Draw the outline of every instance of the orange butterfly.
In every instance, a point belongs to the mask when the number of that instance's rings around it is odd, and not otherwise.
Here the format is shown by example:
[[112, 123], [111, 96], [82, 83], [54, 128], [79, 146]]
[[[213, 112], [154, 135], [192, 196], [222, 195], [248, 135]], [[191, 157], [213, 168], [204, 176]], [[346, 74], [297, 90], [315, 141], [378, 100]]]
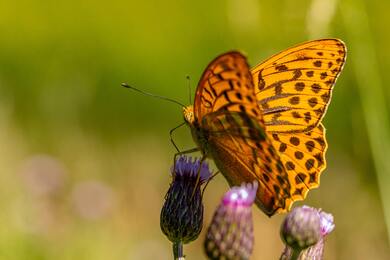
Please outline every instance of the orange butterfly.
[[183, 109], [185, 121], [190, 127], [193, 138], [204, 158], [210, 157], [231, 185], [239, 185], [243, 182], [259, 181], [259, 186], [256, 198], [256, 203], [260, 209], [270, 216], [277, 212], [288, 211], [294, 201], [304, 199], [310, 189], [318, 187], [320, 174], [326, 165], [324, 156], [327, 148], [325, 137], [325, 130], [321, 123], [331, 97], [331, 91], [344, 64], [346, 56], [346, 47], [342, 41], [335, 39], [323, 39], [304, 43], [286, 50], [272, 57], [250, 70], [245, 57], [239, 52], [228, 52], [214, 59], [205, 70], [197, 87], [194, 106], [188, 106]]

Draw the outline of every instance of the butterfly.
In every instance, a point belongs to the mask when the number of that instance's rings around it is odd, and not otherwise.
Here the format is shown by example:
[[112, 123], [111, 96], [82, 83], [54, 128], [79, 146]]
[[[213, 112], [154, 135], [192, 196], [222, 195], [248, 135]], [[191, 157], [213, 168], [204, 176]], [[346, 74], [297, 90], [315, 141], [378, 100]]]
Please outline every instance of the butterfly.
[[338, 39], [321, 39], [304, 43], [280, 52], [251, 69], [244, 55], [236, 51], [228, 52], [217, 57], [209, 64], [201, 77], [197, 87], [194, 104], [183, 108], [184, 120], [190, 128], [193, 138], [204, 158], [211, 158], [231, 186], [238, 186], [243, 182], [257, 181], [259, 185], [256, 196], [256, 204], [266, 215], [271, 216], [277, 212], [285, 212], [289, 210], [293, 202], [305, 198], [309, 190], [318, 187], [320, 175], [326, 166], [325, 155], [327, 144], [325, 137], [325, 129], [321, 122], [330, 101], [333, 87], [346, 59], [346, 45]]

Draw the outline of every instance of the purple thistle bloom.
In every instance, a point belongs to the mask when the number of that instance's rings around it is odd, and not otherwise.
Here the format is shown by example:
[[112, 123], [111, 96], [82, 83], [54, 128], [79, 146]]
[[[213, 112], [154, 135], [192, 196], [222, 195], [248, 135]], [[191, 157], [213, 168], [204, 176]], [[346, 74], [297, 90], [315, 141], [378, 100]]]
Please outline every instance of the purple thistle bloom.
[[324, 243], [325, 238], [335, 227], [332, 215], [324, 212], [320, 209], [316, 209], [308, 206], [303, 206], [294, 209], [287, 215], [282, 225], [281, 232], [282, 238], [286, 245], [286, 247], [280, 259], [320, 260], [323, 259]]
[[[160, 225], [162, 232], [166, 235], [168, 239], [174, 243], [187, 243], [196, 239], [199, 235], [202, 229], [203, 217], [203, 207], [202, 200], [201, 185], [207, 181], [211, 176], [208, 164], [204, 161], [201, 167], [198, 159], [193, 160], [191, 157], [182, 156], [177, 159], [174, 167], [171, 171], [173, 179], [165, 198], [165, 202], [162, 209], [160, 217]], [[200, 166], [200, 176], [199, 182], [196, 186], [199, 171]]]
[[252, 184], [242, 184], [241, 187], [232, 187], [224, 196], [220, 204], [215, 212], [211, 223], [208, 229], [204, 245], [205, 251], [209, 259], [249, 259], [253, 249], [254, 240], [253, 231], [252, 211], [251, 207], [255, 199], [258, 185], [256, 182]]
[[[200, 163], [200, 159], [194, 159], [194, 161], [191, 157], [181, 156], [175, 161], [175, 166], [171, 168], [171, 172], [174, 179], [173, 182], [183, 178], [187, 181], [191, 180], [195, 182], [198, 176], [198, 175]], [[208, 180], [211, 176], [211, 170], [210, 172], [209, 165], [205, 162], [203, 162], [200, 171], [200, 183], [202, 184]]]
[[333, 216], [331, 214], [324, 212], [321, 210], [319, 210], [321, 225], [321, 231], [322, 237], [326, 237], [325, 236], [332, 232], [335, 227]]

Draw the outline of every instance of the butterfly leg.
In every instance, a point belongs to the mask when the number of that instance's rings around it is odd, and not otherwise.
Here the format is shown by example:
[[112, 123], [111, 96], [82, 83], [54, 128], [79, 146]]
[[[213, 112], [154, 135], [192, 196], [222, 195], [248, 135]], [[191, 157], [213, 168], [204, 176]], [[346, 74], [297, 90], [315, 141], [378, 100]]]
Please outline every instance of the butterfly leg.
[[184, 125], [185, 125], [185, 122], [184, 122], [179, 125], [170, 130], [170, 140], [173, 145], [179, 154], [180, 151], [175, 143], [173, 139], [173, 136], [172, 135], [174, 131]]
[[200, 174], [203, 163], [207, 157], [203, 154], [200, 160], [199, 169], [198, 167], [197, 177], [194, 187], [192, 194], [190, 198], [192, 199], [195, 194], [196, 189], [197, 187], [200, 183]]
[[205, 185], [202, 190], [202, 198], [204, 193], [204, 192], [209, 183], [214, 177], [220, 173], [219, 169], [218, 171], [215, 172], [207, 181]]
[[175, 153], [174, 158], [174, 162], [176, 162], [177, 156], [184, 155], [184, 154], [188, 154], [200, 151], [201, 150], [197, 147], [195, 148], [193, 148], [188, 150], [182, 151]]

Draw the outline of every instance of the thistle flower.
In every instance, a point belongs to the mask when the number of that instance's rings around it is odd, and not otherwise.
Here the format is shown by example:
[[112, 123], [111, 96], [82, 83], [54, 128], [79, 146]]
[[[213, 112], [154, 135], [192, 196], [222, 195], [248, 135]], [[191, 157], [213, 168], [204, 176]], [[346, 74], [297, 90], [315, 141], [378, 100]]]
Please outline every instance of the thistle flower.
[[301, 250], [306, 248], [317, 243], [321, 235], [320, 222], [318, 211], [316, 209], [308, 207], [297, 207], [292, 210], [286, 217], [282, 225], [281, 232], [282, 238], [286, 244], [296, 250]]
[[334, 220], [332, 214], [324, 212], [325, 211], [319, 210], [321, 225], [321, 233], [322, 237], [324, 237], [331, 233], [335, 227]]
[[321, 237], [319, 241], [314, 245], [310, 247], [306, 250], [302, 252], [302, 256], [299, 258], [303, 260], [306, 259], [319, 260], [323, 259], [324, 246], [325, 238], [328, 234], [332, 232], [335, 226], [333, 221], [333, 217], [331, 214], [323, 212], [324, 211], [319, 210], [320, 219], [321, 227]]
[[208, 229], [204, 245], [205, 251], [209, 259], [249, 259], [252, 252], [254, 240], [253, 231], [252, 211], [251, 208], [255, 198], [258, 185], [255, 181], [253, 184], [242, 184], [241, 187], [232, 187], [224, 196], [220, 204], [215, 212], [211, 223]]
[[333, 216], [320, 210], [306, 206], [293, 209], [286, 217], [281, 228], [281, 236], [286, 245], [286, 247], [280, 259], [298, 259], [303, 260], [308, 259], [315, 260], [319, 260], [323, 258], [324, 237], [334, 229]]
[[[207, 181], [212, 176], [208, 165], [205, 161], [201, 166], [198, 159], [193, 160], [191, 157], [181, 156], [176, 161], [174, 166], [171, 171], [173, 179], [165, 198], [165, 202], [162, 209], [160, 217], [160, 226], [162, 231], [172, 243], [188, 243], [196, 239], [201, 232], [203, 219], [203, 207], [202, 200], [201, 185]], [[198, 174], [200, 174], [199, 183], [196, 185]]]

